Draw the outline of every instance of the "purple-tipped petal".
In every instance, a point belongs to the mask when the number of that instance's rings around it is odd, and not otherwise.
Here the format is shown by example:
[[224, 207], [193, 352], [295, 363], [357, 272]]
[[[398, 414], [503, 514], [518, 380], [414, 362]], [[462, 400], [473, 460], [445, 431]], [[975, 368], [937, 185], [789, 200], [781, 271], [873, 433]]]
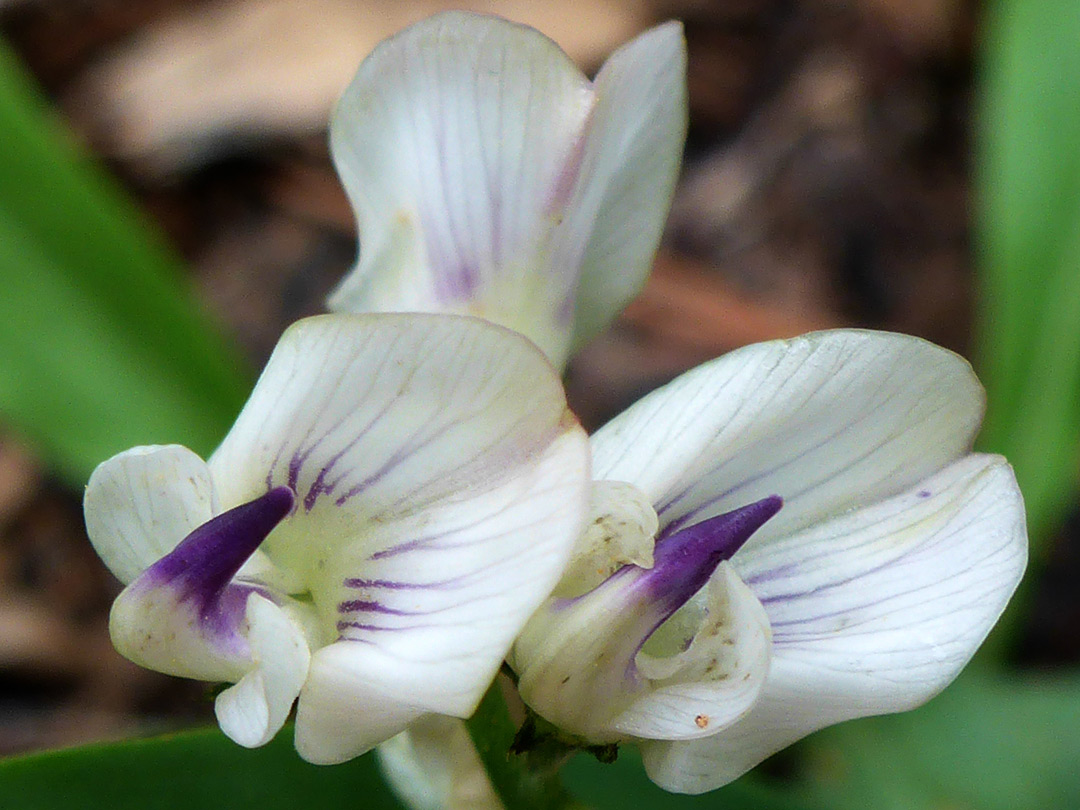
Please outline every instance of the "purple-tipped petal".
[[1022, 499], [1011, 470], [1002, 457], [972, 454], [895, 497], [845, 514], [775, 543], [747, 549], [733, 561], [767, 609], [774, 633], [772, 666], [757, 703], [743, 719], [717, 735], [687, 743], [650, 742], [641, 748], [649, 777], [666, 790], [699, 794], [734, 780], [773, 753], [819, 728], [859, 717], [908, 710], [926, 701], [949, 683], [971, 657], [1000, 614], [1022, 575], [1028, 553]]
[[[520, 677], [518, 686], [525, 701], [543, 716], [563, 728], [596, 741], [616, 741], [629, 735], [682, 740], [701, 735], [736, 720], [750, 706], [768, 667], [768, 622], [760, 604], [726, 562], [754, 533], [781, 509], [781, 498], [773, 496], [672, 533], [657, 542], [652, 569], [625, 566], [592, 591], [571, 599], [552, 598], [530, 621], [519, 638], [510, 661]], [[664, 655], [642, 652], [651, 635], [700, 592], [705, 607], [690, 627], [686, 643]], [[695, 689], [698, 682], [727, 681], [728, 685], [710, 691]]]
[[653, 568], [641, 577], [635, 587], [647, 589], [662, 615], [661, 621], [669, 617], [705, 585], [721, 562], [730, 559], [755, 532], [781, 510], [783, 500], [774, 495], [674, 532], [657, 540]]
[[169, 674], [211, 680], [238, 680], [249, 668], [251, 655], [246, 635], [245, 613], [251, 593], [272, 596], [267, 588], [233, 581], [233, 576], [293, 507], [295, 496], [289, 488], [277, 487], [249, 502], [221, 514], [194, 530], [170, 553], [149, 568], [119, 595], [110, 616], [110, 632], [117, 650], [134, 662]]
[[170, 553], [149, 568], [143, 576], [154, 584], [170, 583], [180, 591], [182, 599], [194, 598], [206, 604], [216, 597], [278, 524], [289, 514], [295, 502], [295, 494], [290, 488], [279, 485], [260, 497], [222, 513], [195, 529]]

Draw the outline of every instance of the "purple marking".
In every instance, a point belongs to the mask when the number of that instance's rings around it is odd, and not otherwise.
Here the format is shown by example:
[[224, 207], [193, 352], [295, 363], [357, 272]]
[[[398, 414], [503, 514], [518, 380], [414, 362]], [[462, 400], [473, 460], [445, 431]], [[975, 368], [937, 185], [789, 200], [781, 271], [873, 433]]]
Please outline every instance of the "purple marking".
[[368, 600], [351, 600], [338, 603], [338, 612], [343, 614], [350, 613], [374, 613], [387, 615], [406, 616], [411, 616], [420, 615], [413, 611], [409, 611], [388, 607], [376, 601]]
[[316, 445], [313, 445], [308, 451], [302, 454], [298, 453], [294, 455], [290, 461], [288, 471], [288, 487], [295, 491], [298, 487], [299, 472], [307, 456]]
[[[354, 449], [376, 423], [383, 419], [396, 401], [391, 399], [338, 451], [324, 462], [303, 500], [304, 511], [311, 511], [320, 495], [331, 495], [341, 481], [347, 476], [347, 472], [341, 474], [331, 482], [327, 483], [327, 477], [345, 455]], [[300, 464], [295, 471], [297, 479], [303, 465], [314, 450], [325, 441], [332, 432], [340, 427], [347, 420], [343, 418], [330, 428], [307, 450], [294, 456], [293, 462], [300, 458]], [[292, 464], [290, 464], [290, 480], [292, 477]], [[381, 363], [376, 373], [382, 370]], [[293, 485], [294, 490], [299, 491], [297, 487]]]
[[649, 635], [704, 586], [721, 562], [730, 559], [757, 530], [780, 511], [783, 501], [779, 496], [774, 495], [680, 530], [656, 543], [653, 568], [643, 573], [634, 584], [634, 590], [645, 589], [658, 610], [658, 618]]
[[457, 282], [455, 291], [460, 299], [467, 300], [473, 296], [479, 285], [479, 272], [476, 265], [466, 260], [462, 260], [458, 266], [456, 272], [449, 274], [451, 278]]
[[453, 580], [429, 583], [415, 583], [386, 580], [374, 580], [354, 578], [349, 578], [343, 581], [345, 587], [358, 589], [371, 588], [381, 588], [391, 590], [436, 589], [452, 584]]
[[366, 632], [390, 632], [416, 630], [436, 629], [439, 625], [431, 624], [425, 624], [394, 626], [376, 625], [366, 623], [346, 621], [342, 620], [337, 622], [336, 628], [339, 634], [339, 639], [349, 641], [360, 641], [364, 639], [344, 635], [345, 630], [358, 630]]
[[[449, 530], [432, 535], [416, 538], [382, 550], [373, 553], [367, 558], [372, 561], [391, 557], [419, 549], [425, 549], [433, 542], [453, 534], [453, 530]], [[471, 543], [460, 544], [463, 545], [470, 545]]]
[[549, 602], [550, 610], [565, 609], [604, 590], [614, 590], [618, 595], [603, 597], [611, 610], [625, 610], [640, 616], [640, 624], [635, 623], [635, 630], [640, 633], [634, 650], [626, 662], [625, 677], [632, 681], [637, 681], [636, 655], [659, 627], [703, 588], [721, 563], [731, 558], [759, 528], [780, 511], [784, 501], [778, 496], [774, 495], [677, 531], [657, 541], [654, 551], [654, 565], [648, 571], [633, 565], [624, 565], [594, 590], [580, 596]]
[[932, 493], [928, 490], [924, 489], [917, 492], [917, 497], [925, 499], [930, 497]]
[[593, 128], [595, 104], [590, 109], [580, 133], [572, 143], [552, 186], [545, 204], [545, 213], [550, 216], [560, 213], [569, 203], [580, 179], [589, 134]]
[[[366, 631], [372, 631], [376, 632], [383, 631], [390, 631], [397, 630], [402, 628], [384, 626], [342, 620], [337, 622], [336, 628], [340, 635], [344, 631], [352, 629]], [[348, 638], [345, 640], [354, 640]]]
[[427, 436], [421, 439], [414, 437], [413, 441], [394, 452], [390, 457], [379, 469], [351, 488], [335, 500], [335, 506], [341, 506], [349, 500], [383, 478], [389, 472], [399, 465], [402, 461], [433, 442], [458, 425], [458, 421], [452, 421], [443, 425]]
[[191, 601], [198, 607], [200, 620], [218, 635], [230, 635], [242, 619], [248, 595], [252, 592], [264, 593], [257, 585], [232, 583], [232, 578], [270, 533], [291, 511], [295, 502], [295, 493], [287, 487], [277, 487], [254, 500], [222, 513], [195, 529], [170, 553], [150, 567], [138, 580], [146, 587], [172, 587], [178, 592], [178, 602]]

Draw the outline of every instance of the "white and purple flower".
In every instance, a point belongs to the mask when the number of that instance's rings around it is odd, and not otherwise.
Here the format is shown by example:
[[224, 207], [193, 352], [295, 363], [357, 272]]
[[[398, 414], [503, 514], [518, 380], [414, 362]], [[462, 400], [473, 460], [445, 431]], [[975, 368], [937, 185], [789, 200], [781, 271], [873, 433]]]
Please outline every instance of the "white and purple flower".
[[296, 744], [301, 756], [317, 764], [344, 761], [376, 745], [428, 712], [468, 717], [489, 684], [517, 632], [558, 580], [588, 511], [588, 440], [568, 410], [557, 374], [537, 348], [520, 336], [477, 319], [426, 315], [330, 315], [299, 321], [284, 334], [236, 424], [207, 462], [180, 445], [133, 448], [99, 465], [86, 487], [85, 512], [90, 539], [108, 567], [127, 585], [111, 611], [110, 630], [116, 647], [134, 662], [169, 674], [235, 684], [217, 696], [216, 711], [223, 731], [243, 746], [263, 745], [280, 729], [297, 697]]
[[642, 400], [592, 438], [594, 473], [593, 521], [555, 593], [527, 625], [509, 657], [525, 702], [561, 729], [591, 742], [632, 742], [640, 747], [650, 779], [668, 790], [695, 794], [721, 786], [807, 733], [845, 719], [913, 709], [945, 687], [969, 660], [1006, 605], [1026, 566], [1027, 546], [1023, 504], [1011, 469], [1002, 457], [970, 452], [983, 412], [983, 389], [963, 358], [919, 339], [883, 333], [835, 331], [746, 347], [693, 370]]
[[552, 41], [533, 29], [490, 16], [451, 11], [423, 20], [380, 44], [364, 62], [339, 103], [330, 128], [333, 157], [356, 213], [362, 243], [358, 263], [328, 300], [332, 310], [449, 312], [479, 316], [526, 334], [561, 368], [572, 350], [601, 331], [639, 291], [650, 270], [671, 201], [686, 131], [685, 43], [678, 22], [650, 30], [615, 52], [591, 83]]

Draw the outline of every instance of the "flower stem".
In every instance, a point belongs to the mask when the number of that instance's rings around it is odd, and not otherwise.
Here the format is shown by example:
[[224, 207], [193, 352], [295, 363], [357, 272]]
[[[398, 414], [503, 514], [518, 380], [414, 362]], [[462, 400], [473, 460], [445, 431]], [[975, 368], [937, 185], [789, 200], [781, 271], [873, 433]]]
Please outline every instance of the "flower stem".
[[481, 702], [474, 716], [467, 721], [468, 730], [493, 786], [507, 810], [585, 810], [586, 806], [574, 798], [563, 786], [557, 768], [538, 769], [528, 758], [510, 753], [518, 731], [510, 715], [500, 682], [496, 680]]

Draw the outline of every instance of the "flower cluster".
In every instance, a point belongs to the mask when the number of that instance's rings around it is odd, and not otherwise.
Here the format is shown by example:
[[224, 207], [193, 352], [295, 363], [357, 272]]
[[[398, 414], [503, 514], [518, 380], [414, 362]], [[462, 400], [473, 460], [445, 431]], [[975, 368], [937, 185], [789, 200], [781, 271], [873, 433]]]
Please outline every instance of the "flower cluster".
[[[654, 28], [616, 52], [591, 82], [542, 34], [495, 18], [449, 12], [417, 24], [376, 48], [343, 97], [331, 127], [333, 155], [356, 211], [362, 244], [358, 263], [330, 299], [332, 314], [300, 321], [284, 334], [236, 424], [207, 461], [177, 445], [132, 448], [98, 466], [84, 496], [87, 529], [98, 554], [125, 585], [109, 623], [116, 648], [138, 664], [179, 676], [232, 683], [216, 700], [222, 730], [242, 745], [260, 746], [280, 730], [296, 703], [296, 748], [312, 763], [343, 762], [405, 731], [459, 734], [446, 717], [468, 718], [505, 658], [530, 709], [582, 744], [636, 743], [652, 780], [669, 790], [694, 793], [718, 787], [812, 730], [853, 717], [905, 710], [928, 700], [955, 677], [992, 627], [1018, 582], [1027, 559], [1023, 504], [1010, 467], [1001, 457], [970, 452], [984, 410], [982, 389], [964, 359], [914, 337], [850, 330], [750, 346], [695, 369], [636, 404], [588, 439], [568, 409], [557, 372], [577, 346], [603, 329], [642, 285], [652, 262], [676, 179], [686, 122], [685, 49], [677, 23]], [[407, 759], [425, 748], [402, 737], [385, 749], [391, 772], [417, 778]], [[477, 767], [464, 736], [441, 772]]]

